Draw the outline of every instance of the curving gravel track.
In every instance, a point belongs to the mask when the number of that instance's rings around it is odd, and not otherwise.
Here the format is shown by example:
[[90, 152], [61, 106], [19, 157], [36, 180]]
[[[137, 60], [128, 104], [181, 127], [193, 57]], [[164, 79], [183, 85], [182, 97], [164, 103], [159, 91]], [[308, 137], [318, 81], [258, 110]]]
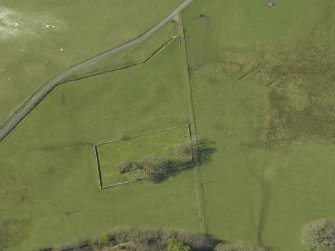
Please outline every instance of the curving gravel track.
[[99, 55], [93, 57], [79, 64], [68, 69], [49, 81], [37, 92], [33, 96], [11, 117], [10, 117], [0, 129], [0, 143], [10, 134], [29, 113], [54, 89], [59, 85], [63, 83], [63, 81], [71, 75], [81, 70], [86, 67], [94, 64], [103, 60], [111, 57], [130, 47], [135, 45], [143, 41], [151, 36], [159, 30], [163, 26], [170, 21], [190, 4], [194, 0], [186, 0], [168, 16], [148, 31], [136, 38], [130, 41], [110, 50]]

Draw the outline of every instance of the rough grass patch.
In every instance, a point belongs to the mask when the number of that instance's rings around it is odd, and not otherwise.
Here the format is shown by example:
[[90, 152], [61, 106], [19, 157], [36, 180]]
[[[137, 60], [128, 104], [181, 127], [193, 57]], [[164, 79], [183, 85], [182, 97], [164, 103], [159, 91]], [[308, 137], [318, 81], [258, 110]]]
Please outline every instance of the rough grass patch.
[[312, 250], [329, 251], [335, 250], [335, 218], [331, 218], [329, 219], [321, 219], [310, 222], [303, 226], [302, 231], [302, 244], [312, 249]]
[[335, 131], [334, 127], [335, 121], [335, 117], [334, 110], [326, 103], [318, 99], [310, 99], [302, 98], [298, 103], [299, 98], [297, 96], [293, 99], [287, 94], [284, 92], [273, 90], [269, 93], [269, 98], [270, 108], [268, 116], [267, 138], [270, 145], [277, 146], [288, 144], [298, 144], [310, 141], [321, 141], [334, 142], [335, 138]]

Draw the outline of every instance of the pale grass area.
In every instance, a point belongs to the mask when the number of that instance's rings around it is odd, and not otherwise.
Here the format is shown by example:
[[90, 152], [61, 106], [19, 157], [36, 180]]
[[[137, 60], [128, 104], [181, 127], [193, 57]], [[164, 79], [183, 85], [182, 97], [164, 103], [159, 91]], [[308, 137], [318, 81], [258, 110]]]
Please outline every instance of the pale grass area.
[[7, 8], [0, 5], [0, 41], [12, 39], [17, 38], [22, 35], [29, 36], [38, 37], [38, 32], [45, 29], [49, 29], [50, 31], [59, 29], [65, 26], [64, 23], [49, 15], [34, 15], [34, 13], [21, 13]]

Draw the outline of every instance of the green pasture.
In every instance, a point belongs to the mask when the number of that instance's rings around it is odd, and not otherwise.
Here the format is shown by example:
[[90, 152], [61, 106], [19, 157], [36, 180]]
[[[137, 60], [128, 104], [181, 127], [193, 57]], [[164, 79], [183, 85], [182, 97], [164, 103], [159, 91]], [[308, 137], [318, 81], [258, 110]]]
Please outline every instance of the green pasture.
[[[334, 185], [335, 147], [335, 65], [335, 2], [328, 0], [278, 0], [275, 7], [269, 9], [263, 0], [250, 1], [238, 0], [195, 0], [182, 15], [186, 41], [192, 96], [197, 134], [200, 140], [211, 143], [210, 157], [204, 158], [201, 166], [171, 177], [160, 183], [140, 182], [99, 190], [97, 167], [93, 145], [102, 142], [188, 124], [189, 120], [185, 91], [185, 72], [175, 25], [170, 23], [146, 42], [85, 70], [72, 78], [104, 73], [57, 87], [0, 145], [0, 250], [27, 250], [37, 247], [46, 247], [72, 240], [89, 238], [118, 225], [149, 226], [194, 231], [203, 230], [223, 240], [261, 246], [276, 251], [303, 251], [300, 239], [301, 226], [314, 219], [335, 217]], [[38, 32], [38, 36], [23, 36], [0, 42], [0, 70], [0, 121], [5, 121], [7, 117], [49, 78], [79, 61], [124, 42], [144, 32], [178, 5], [182, 1], [150, 1], [142, 0], [135, 4], [131, 0], [91, 2], [73, 1], [61, 4], [54, 1], [36, 1], [28, 5], [22, 1], [1, 1], [1, 6], [38, 17], [47, 13], [59, 21], [60, 30]], [[159, 133], [107, 144], [101, 149], [104, 167], [126, 158], [131, 161], [150, 154], [172, 153], [171, 147], [188, 139], [184, 130], [170, 131], [168, 135]], [[130, 68], [111, 72], [116, 68], [133, 64]], [[110, 34], [104, 40], [101, 34]]]
[[[162, 157], [169, 160], [177, 160], [182, 156], [178, 156], [178, 147], [189, 144], [190, 142], [188, 127], [184, 126], [184, 127], [175, 128], [143, 135], [122, 139], [107, 143], [104, 143], [97, 145], [97, 151], [99, 159], [103, 187], [106, 187], [120, 183], [130, 182], [143, 179], [144, 175], [142, 170], [135, 170], [124, 173], [120, 173], [119, 166], [121, 162], [135, 163], [146, 157], [152, 156], [155, 157]], [[193, 160], [191, 155], [187, 157], [187, 160], [183, 157], [183, 161], [189, 161]]]
[[302, 0], [294, 1], [278, 1], [274, 8], [267, 8], [264, 0], [254, 1], [228, 1], [214, 0], [212, 1], [196, 1], [183, 14], [185, 29], [198, 137], [214, 140], [216, 149], [211, 162], [204, 164], [200, 170], [204, 193], [205, 215], [209, 233], [232, 242], [242, 242], [266, 247], [271, 250], [294, 251], [303, 250], [300, 239], [300, 229], [309, 220], [335, 216], [334, 155], [335, 117], [334, 80], [335, 40], [335, 6], [333, 1]]
[[[8, 0], [1, 0], [0, 5], [0, 124], [1, 126], [25, 101], [45, 83], [56, 75], [72, 66], [98, 54], [124, 43], [142, 34], [172, 12], [182, 1], [178, 0], [164, 0], [160, 1], [148, 0], [138, 0], [135, 5], [132, 0], [108, 0], [96, 1], [92, 0], [56, 1], [33, 0], [28, 2], [23, 0], [12, 1]], [[3, 28], [13, 31], [16, 35], [8, 35]]]
[[8, 247], [8, 250], [28, 250], [35, 247], [45, 247], [77, 239], [86, 239], [118, 225], [151, 226], [197, 231], [198, 219], [193, 173], [186, 171], [171, 177], [158, 185], [147, 182], [125, 185], [115, 188], [100, 190], [98, 185], [96, 161], [93, 149], [94, 144], [118, 138], [124, 135], [134, 135], [188, 124], [187, 106], [185, 100], [182, 62], [178, 40], [174, 40], [145, 64], [133, 68], [75, 82], [58, 87], [24, 120], [16, 130], [0, 144], [0, 172], [1, 176], [0, 191], [1, 202], [0, 207], [1, 222], [0, 233], [1, 247]]

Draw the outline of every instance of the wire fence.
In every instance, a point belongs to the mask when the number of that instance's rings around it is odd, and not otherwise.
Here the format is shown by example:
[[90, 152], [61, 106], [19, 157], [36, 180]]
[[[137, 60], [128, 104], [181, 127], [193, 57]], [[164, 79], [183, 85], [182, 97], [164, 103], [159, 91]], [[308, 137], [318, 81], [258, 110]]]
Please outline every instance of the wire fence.
[[185, 128], [189, 128], [191, 126], [188, 124], [186, 125], [184, 125], [167, 128], [144, 133], [131, 136], [125, 136], [121, 137], [111, 140], [109, 140], [95, 144], [95, 146], [98, 146], [115, 142], [123, 140], [127, 140], [135, 138], [152, 134], [168, 131], [185, 127]]
[[[113, 184], [104, 186], [103, 183], [103, 179], [101, 169], [98, 147], [100, 146], [125, 140], [129, 140], [140, 137], [154, 134], [173, 130], [181, 128], [187, 128], [190, 142], [192, 140], [192, 136], [191, 132], [190, 125], [180, 125], [182, 126], [177, 126], [164, 129], [157, 130], [140, 134], [129, 136], [122, 137], [112, 140], [105, 141], [100, 143], [98, 143], [93, 146], [95, 154], [97, 166], [99, 181], [100, 190], [101, 189], [103, 189], [132, 183], [144, 180], [146, 180], [146, 178], [141, 178], [135, 177], [134, 180], [129, 180], [124, 182], [120, 182]], [[165, 172], [168, 173], [174, 173], [184, 169], [190, 168], [195, 163], [195, 159], [192, 152], [191, 158], [192, 160], [188, 163], [183, 163], [183, 167], [178, 169], [175, 168], [170, 171]], [[158, 175], [160, 175], [159, 172]]]

